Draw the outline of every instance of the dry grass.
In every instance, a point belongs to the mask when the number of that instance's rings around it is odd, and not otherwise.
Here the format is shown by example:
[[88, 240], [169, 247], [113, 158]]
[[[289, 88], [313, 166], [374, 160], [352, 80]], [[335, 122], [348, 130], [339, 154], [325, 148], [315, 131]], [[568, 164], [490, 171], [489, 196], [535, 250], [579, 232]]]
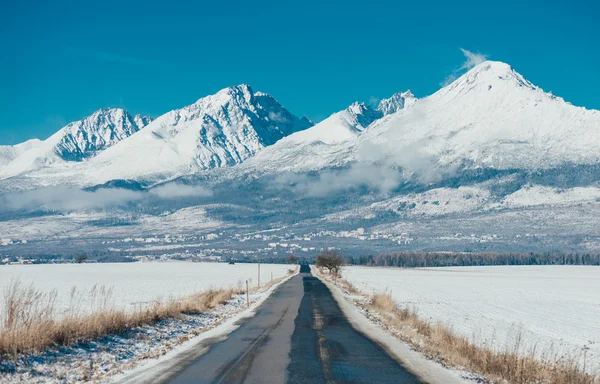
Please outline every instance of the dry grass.
[[[18, 280], [11, 283], [4, 296], [4, 309], [0, 314], [0, 356], [15, 356], [19, 353], [39, 352], [45, 348], [56, 345], [67, 345], [112, 334], [117, 334], [129, 329], [143, 325], [151, 324], [166, 318], [177, 318], [184, 314], [195, 314], [208, 311], [225, 302], [241, 292], [235, 289], [210, 290], [197, 294], [180, 298], [173, 298], [129, 311], [112, 306], [113, 295], [111, 290], [103, 287], [92, 289], [84, 300], [84, 296], [72, 290], [70, 308], [64, 313], [58, 314], [56, 308], [57, 292], [42, 292], [31, 286], [23, 286]], [[90, 312], [83, 311], [83, 301], [89, 302]]]
[[[493, 383], [528, 384], [600, 384], [600, 376], [586, 371], [585, 360], [578, 356], [565, 357], [551, 351], [541, 352], [534, 348], [526, 350], [519, 335], [512, 347], [501, 350], [477, 345], [466, 337], [456, 335], [448, 326], [441, 324], [432, 324], [420, 318], [415, 310], [408, 308], [400, 308], [388, 292], [372, 295], [367, 308], [379, 314], [384, 325], [392, 330], [395, 335], [429, 357], [446, 365], [478, 373]], [[360, 294], [359, 290], [346, 280], [339, 278], [334, 283], [351, 294]], [[331, 281], [334, 281], [330, 275], [322, 274]]]
[[534, 350], [525, 351], [519, 336], [512, 347], [504, 350], [497, 350], [485, 347], [477, 346], [466, 337], [458, 336], [447, 326], [440, 324], [431, 324], [421, 319], [415, 311], [405, 308], [399, 308], [389, 293], [374, 295], [369, 306], [381, 315], [385, 324], [397, 331], [398, 335], [422, 352], [445, 364], [469, 370], [480, 374], [494, 382], [506, 382], [516, 384], [536, 383], [541, 384], [595, 384], [600, 383], [598, 376], [586, 373], [584, 366], [580, 365], [579, 356], [570, 358], [560, 357], [551, 352], [544, 353]]
[[[89, 292], [77, 292], [74, 287], [71, 292], [69, 308], [63, 313], [57, 313], [57, 291], [45, 292], [37, 290], [33, 285], [25, 286], [18, 280], [11, 283], [4, 294], [4, 306], [0, 314], [0, 357], [15, 356], [20, 353], [35, 353], [52, 346], [61, 345], [69, 345], [86, 340], [90, 340], [113, 334], [117, 334], [129, 329], [148, 324], [152, 324], [167, 318], [178, 318], [185, 314], [199, 314], [210, 310], [228, 301], [234, 296], [245, 292], [245, 285], [240, 281], [237, 288], [225, 289], [212, 289], [193, 295], [154, 302], [146, 306], [141, 306], [130, 311], [115, 307], [113, 289], [94, 286]], [[287, 278], [283, 276], [258, 287], [250, 287], [250, 292], [263, 291]], [[288, 270], [288, 275], [296, 272], [298, 268]]]

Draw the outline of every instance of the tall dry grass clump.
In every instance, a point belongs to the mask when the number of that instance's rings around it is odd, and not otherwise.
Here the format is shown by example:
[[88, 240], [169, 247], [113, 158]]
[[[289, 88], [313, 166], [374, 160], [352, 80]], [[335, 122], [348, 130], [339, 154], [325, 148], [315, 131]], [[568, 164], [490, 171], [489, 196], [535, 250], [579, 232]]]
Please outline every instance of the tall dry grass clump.
[[442, 360], [445, 364], [469, 370], [480, 374], [495, 382], [505, 382], [516, 384], [600, 384], [600, 378], [596, 375], [590, 374], [580, 362], [579, 356], [574, 356], [569, 358], [561, 357], [552, 352], [540, 353], [534, 349], [525, 351], [520, 335], [512, 347], [500, 350], [479, 346], [465, 337], [456, 335], [450, 328], [442, 324], [432, 324], [421, 319], [415, 311], [407, 308], [399, 308], [389, 292], [376, 294], [372, 297], [370, 307], [381, 315], [385, 325], [396, 330], [397, 335], [420, 351], [437, 360]]
[[[18, 280], [11, 282], [4, 295], [4, 306], [0, 314], [0, 356], [15, 356], [19, 353], [37, 352], [54, 345], [67, 345], [119, 333], [132, 328], [170, 318], [177, 318], [184, 314], [198, 314], [213, 309], [231, 299], [234, 295], [242, 293], [239, 289], [213, 289], [194, 295], [154, 302], [150, 305], [129, 311], [115, 307], [112, 289], [104, 287], [94, 287], [87, 296], [77, 293], [74, 288], [71, 292], [70, 307], [63, 313], [57, 313], [57, 291], [43, 292], [35, 289], [33, 285], [25, 286]], [[89, 308], [85, 310], [85, 302], [89, 302]]]

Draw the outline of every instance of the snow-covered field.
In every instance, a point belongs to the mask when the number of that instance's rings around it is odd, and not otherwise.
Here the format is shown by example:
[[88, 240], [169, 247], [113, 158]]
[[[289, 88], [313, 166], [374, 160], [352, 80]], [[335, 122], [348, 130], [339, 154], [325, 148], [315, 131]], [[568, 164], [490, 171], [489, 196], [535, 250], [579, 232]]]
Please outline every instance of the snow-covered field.
[[[0, 383], [23, 382], [45, 384], [52, 383], [115, 382], [115, 374], [124, 379], [131, 374], [140, 375], [159, 362], [176, 364], [181, 356], [191, 349], [198, 349], [203, 340], [213, 337], [222, 337], [237, 329], [239, 320], [252, 315], [256, 309], [285, 279], [273, 285], [260, 284], [262, 288], [250, 291], [248, 308], [245, 294], [235, 295], [228, 301], [207, 312], [194, 314], [183, 314], [179, 317], [163, 319], [156, 323], [143, 325], [123, 332], [69, 346], [53, 347], [32, 355], [20, 354], [13, 358], [0, 360]], [[180, 295], [212, 287], [235, 285], [235, 278], [251, 278], [252, 273], [257, 271], [257, 264], [241, 264], [235, 265], [171, 262], [167, 263], [143, 263], [135, 264], [139, 269], [120, 269], [126, 264], [50, 265], [40, 266], [37, 271], [31, 266], [21, 266], [15, 270], [23, 277], [29, 279], [45, 275], [38, 287], [60, 288], [60, 293], [64, 293], [64, 287], [75, 282], [80, 286], [89, 287], [98, 277], [114, 279], [115, 292], [121, 295], [119, 302], [123, 305], [137, 298], [160, 297], [167, 293]], [[261, 272], [268, 275], [273, 272], [274, 277], [289, 276], [287, 265], [262, 265]], [[92, 267], [106, 266], [94, 274]], [[76, 277], [70, 278], [74, 271], [84, 271]], [[6, 274], [2, 273], [0, 282], [4, 285]], [[68, 267], [62, 270], [47, 267]], [[236, 272], [225, 267], [238, 268]], [[198, 278], [204, 282], [194, 281]]]
[[[56, 290], [58, 294], [57, 310], [69, 309], [73, 286], [84, 300], [81, 310], [91, 309], [88, 302], [89, 293], [94, 286], [112, 288], [112, 299], [110, 304], [120, 308], [136, 308], [150, 303], [155, 300], [165, 299], [197, 293], [212, 288], [242, 287], [248, 279], [251, 286], [256, 286], [258, 281], [258, 264], [197, 263], [172, 261], [172, 262], [126, 263], [18, 265], [0, 266], [0, 293], [5, 291], [13, 279], [18, 279], [25, 285], [33, 284], [36, 289], [45, 292]], [[291, 267], [287, 265], [261, 264], [261, 279], [263, 283], [270, 281], [272, 273], [274, 279], [284, 276]], [[0, 311], [5, 303], [0, 302]]]
[[363, 292], [376, 293], [389, 291], [398, 304], [415, 309], [423, 319], [450, 325], [455, 332], [471, 338], [478, 343], [500, 349], [514, 346], [518, 335], [522, 335], [526, 351], [535, 348], [538, 353], [548, 352], [577, 357], [583, 356], [583, 348], [587, 349], [587, 367], [600, 370], [600, 267], [586, 266], [493, 266], [487, 267], [465, 267], [418, 269], [347, 267], [343, 272], [345, 278]]

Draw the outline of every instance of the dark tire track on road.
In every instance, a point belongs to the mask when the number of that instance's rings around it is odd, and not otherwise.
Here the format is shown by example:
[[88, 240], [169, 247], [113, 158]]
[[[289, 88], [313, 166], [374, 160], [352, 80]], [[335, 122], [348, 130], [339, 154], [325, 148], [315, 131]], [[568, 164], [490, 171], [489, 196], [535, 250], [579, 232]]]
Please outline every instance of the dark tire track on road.
[[292, 336], [292, 346], [288, 371], [288, 384], [311, 383], [399, 383], [412, 384], [423, 383], [416, 376], [409, 372], [395, 360], [389, 356], [383, 348], [353, 328], [328, 289], [320, 280], [312, 276], [305, 276], [303, 280], [304, 286], [304, 294], [295, 323], [295, 330]]
[[392, 383], [415, 384], [422, 383], [416, 376], [409, 372], [376, 343], [358, 331], [354, 329], [336, 302], [328, 288], [318, 279], [307, 273], [301, 273], [281, 285], [261, 306], [254, 317], [247, 320], [224, 340], [209, 346], [206, 353], [174, 371], [166, 382], [180, 383], [290, 383], [294, 384], [315, 383], [331, 384], [338, 383]]

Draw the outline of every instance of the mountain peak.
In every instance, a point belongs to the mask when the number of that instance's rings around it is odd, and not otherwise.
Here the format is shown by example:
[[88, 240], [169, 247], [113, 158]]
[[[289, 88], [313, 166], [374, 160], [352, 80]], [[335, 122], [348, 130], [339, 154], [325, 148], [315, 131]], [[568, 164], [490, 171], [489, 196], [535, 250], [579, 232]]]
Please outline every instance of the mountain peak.
[[381, 112], [385, 116], [396, 112], [412, 105], [418, 100], [409, 89], [405, 92], [399, 92], [393, 95], [389, 98], [381, 100], [378, 105], [377, 110]]
[[533, 89], [539, 89], [527, 80], [520, 74], [513, 69], [509, 64], [497, 61], [490, 61], [488, 60], [474, 67], [460, 77], [450, 85], [451, 88], [455, 88], [461, 85], [466, 86], [470, 88], [476, 84], [483, 83], [487, 87], [491, 87], [499, 81], [512, 83], [520, 87], [525, 87]]
[[231, 86], [221, 90], [214, 96], [220, 97], [224, 97], [222, 96], [228, 97], [234, 99], [243, 100], [250, 104], [252, 98], [254, 97], [254, 93], [251, 87], [247, 84], [241, 84], [239, 85]]
[[64, 160], [71, 161], [80, 161], [94, 156], [105, 149], [127, 138], [147, 125], [152, 119], [147, 116], [138, 115], [134, 116], [130, 115], [127, 111], [121, 108], [103, 108], [98, 110], [91, 115], [81, 120], [69, 124], [51, 137], [50, 141], [55, 141], [54, 150], [57, 155]]
[[91, 166], [95, 171], [95, 177], [103, 182], [112, 178], [129, 179], [161, 177], [165, 175], [177, 175], [238, 164], [253, 156], [264, 148], [293, 133], [311, 127], [312, 123], [306, 119], [299, 119], [282, 106], [276, 99], [265, 93], [255, 92], [246, 83], [225, 88], [212, 95], [201, 98], [191, 105], [171, 111], [159, 117], [140, 133], [105, 151], [94, 159]]
[[231, 95], [240, 94], [249, 95], [253, 95], [254, 93], [250, 85], [246, 84], [238, 84], [240, 85], [231, 86], [226, 88], [222, 90]]

